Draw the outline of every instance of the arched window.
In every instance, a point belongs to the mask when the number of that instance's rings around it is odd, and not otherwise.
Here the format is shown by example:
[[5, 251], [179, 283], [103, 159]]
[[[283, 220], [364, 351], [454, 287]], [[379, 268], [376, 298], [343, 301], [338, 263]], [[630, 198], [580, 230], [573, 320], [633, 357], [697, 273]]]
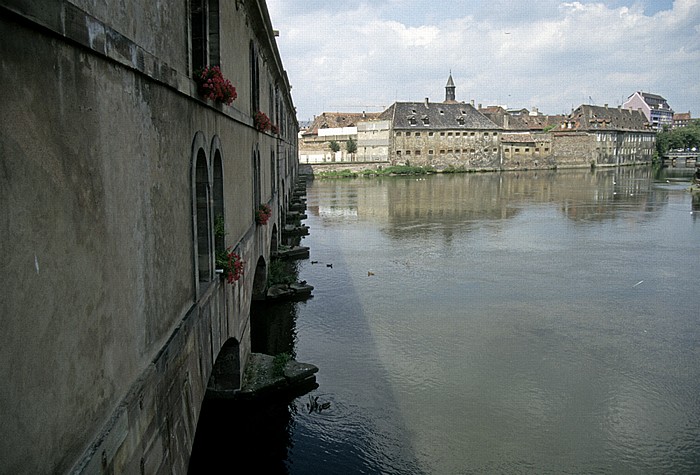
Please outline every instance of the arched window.
[[214, 157], [212, 162], [213, 168], [212, 174], [213, 178], [213, 203], [214, 225], [214, 248], [216, 253], [222, 252], [226, 249], [225, 240], [224, 184], [223, 181], [223, 165], [219, 139], [216, 137], [212, 140], [211, 154]]
[[213, 230], [211, 174], [207, 157], [205, 150], [206, 144], [203, 132], [197, 132], [192, 145], [191, 189], [192, 209], [193, 262], [195, 287], [195, 298], [200, 293], [201, 283], [212, 281], [214, 261], [213, 254]]
[[208, 168], [204, 150], [200, 149], [197, 154], [195, 176], [195, 213], [196, 233], [197, 255], [198, 277], [199, 282], [208, 282], [212, 280], [212, 271], [211, 267], [212, 253], [211, 237], [212, 221], [210, 211], [211, 190], [210, 189]]
[[258, 57], [257, 49], [254, 42], [251, 39], [249, 48], [250, 50], [250, 63], [251, 85], [251, 115], [253, 115], [260, 110], [259, 74]]
[[270, 171], [271, 181], [271, 191], [274, 196], [277, 190], [277, 171], [276, 155], [274, 150], [272, 148], [270, 158], [270, 167], [271, 173]]
[[254, 212], [261, 203], [261, 186], [260, 181], [261, 177], [260, 168], [260, 155], [259, 150], [255, 149], [252, 155], [253, 184], [253, 208]]

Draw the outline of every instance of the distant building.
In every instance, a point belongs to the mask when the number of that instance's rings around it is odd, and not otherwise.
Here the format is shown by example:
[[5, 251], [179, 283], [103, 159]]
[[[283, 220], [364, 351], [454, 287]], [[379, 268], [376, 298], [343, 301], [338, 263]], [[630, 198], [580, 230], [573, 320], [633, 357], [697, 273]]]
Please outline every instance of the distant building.
[[391, 124], [389, 120], [369, 120], [358, 122], [357, 127], [357, 161], [373, 162], [380, 161], [388, 161], [391, 135]]
[[[365, 161], [364, 157], [357, 153], [348, 153], [346, 147], [349, 140], [358, 141], [358, 124], [363, 121], [368, 121], [377, 118], [378, 113], [365, 113], [325, 112], [315, 118], [311, 125], [300, 134], [299, 147], [299, 162], [305, 164], [337, 162]], [[340, 147], [338, 152], [332, 152], [330, 145], [334, 140]], [[358, 143], [358, 152], [360, 151]]]
[[380, 119], [390, 121], [390, 134], [389, 161], [394, 164], [408, 164], [434, 167], [440, 170], [449, 166], [471, 168], [498, 168], [501, 164], [500, 141], [501, 128], [482, 114], [471, 104], [456, 101], [454, 82], [450, 73], [446, 88], [445, 101], [440, 103], [430, 102], [428, 98], [421, 102], [396, 102], [380, 115]]
[[665, 126], [671, 127], [673, 123], [673, 118], [674, 112], [669, 105], [665, 98], [659, 95], [641, 92], [637, 91], [629, 97], [627, 101], [623, 103], [622, 108], [632, 110], [641, 110], [653, 129], [660, 130]]
[[480, 105], [478, 110], [496, 124], [502, 127], [506, 131], [514, 133], [519, 132], [541, 132], [558, 127], [562, 121], [567, 116], [561, 115], [549, 115], [541, 114], [535, 107], [531, 112], [526, 109], [507, 110], [500, 106], [488, 106], [483, 109]]
[[607, 106], [581, 105], [575, 110], [561, 123], [559, 128], [552, 131], [553, 139], [553, 153], [558, 163], [579, 162], [584, 159], [593, 164], [600, 165], [621, 165], [639, 162], [650, 162], [653, 157], [655, 142], [655, 132], [650, 127], [644, 114], [639, 110], [624, 109], [620, 106], [611, 108]]
[[673, 121], [672, 128], [680, 128], [689, 125], [692, 119], [690, 112], [685, 113], [673, 113]]

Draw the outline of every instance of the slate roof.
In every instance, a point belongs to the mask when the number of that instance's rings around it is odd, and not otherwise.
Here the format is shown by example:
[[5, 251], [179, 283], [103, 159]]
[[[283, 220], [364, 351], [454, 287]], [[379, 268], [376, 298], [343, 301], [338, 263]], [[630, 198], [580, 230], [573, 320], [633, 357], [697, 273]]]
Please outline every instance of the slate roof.
[[[522, 131], [542, 131], [546, 128], [558, 127], [567, 117], [563, 115], [546, 115], [540, 114], [536, 115], [532, 115], [525, 113], [510, 114], [503, 108], [499, 106], [487, 106], [478, 110], [496, 124], [502, 126], [505, 130]], [[506, 124], [506, 116], [508, 116], [507, 125]]]
[[610, 108], [602, 106], [585, 105], [581, 105], [569, 115], [567, 120], [573, 123], [573, 129], [579, 130], [592, 131], [599, 129], [603, 129], [625, 131], [649, 131], [648, 123], [646, 118], [642, 112], [638, 110], [633, 111], [628, 109], [616, 108], [617, 107]]
[[380, 115], [380, 119], [391, 121], [395, 129], [440, 129], [445, 130], [464, 129], [487, 130], [497, 130], [501, 128], [475, 109], [471, 104], [457, 102], [453, 103], [411, 102], [396, 102]]

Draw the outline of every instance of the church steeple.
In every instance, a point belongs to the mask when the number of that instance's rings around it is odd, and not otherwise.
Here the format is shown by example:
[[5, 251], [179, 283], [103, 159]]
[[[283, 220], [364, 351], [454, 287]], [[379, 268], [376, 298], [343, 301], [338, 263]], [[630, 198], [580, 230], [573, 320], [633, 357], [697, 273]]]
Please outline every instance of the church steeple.
[[446, 103], [451, 102], [456, 102], [455, 96], [455, 92], [456, 88], [450, 71], [450, 74], [445, 88], [446, 92], [445, 97], [445, 101]]

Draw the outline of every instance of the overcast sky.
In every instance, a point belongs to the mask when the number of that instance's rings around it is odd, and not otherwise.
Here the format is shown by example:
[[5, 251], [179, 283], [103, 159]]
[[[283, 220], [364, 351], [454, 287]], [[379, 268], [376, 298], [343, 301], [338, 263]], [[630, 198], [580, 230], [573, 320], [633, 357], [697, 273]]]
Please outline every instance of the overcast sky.
[[445, 85], [451, 70], [455, 84], [457, 100], [530, 109], [534, 107], [547, 114], [567, 113], [582, 103], [619, 105], [637, 90], [663, 95], [676, 112], [690, 112], [700, 118], [700, 0], [616, 0], [607, 2], [539, 0], [524, 1], [508, 0], [266, 0], [274, 28], [280, 31], [278, 46], [293, 89], [292, 93], [300, 121], [327, 111], [360, 112], [380, 111], [397, 101], [444, 101]]

